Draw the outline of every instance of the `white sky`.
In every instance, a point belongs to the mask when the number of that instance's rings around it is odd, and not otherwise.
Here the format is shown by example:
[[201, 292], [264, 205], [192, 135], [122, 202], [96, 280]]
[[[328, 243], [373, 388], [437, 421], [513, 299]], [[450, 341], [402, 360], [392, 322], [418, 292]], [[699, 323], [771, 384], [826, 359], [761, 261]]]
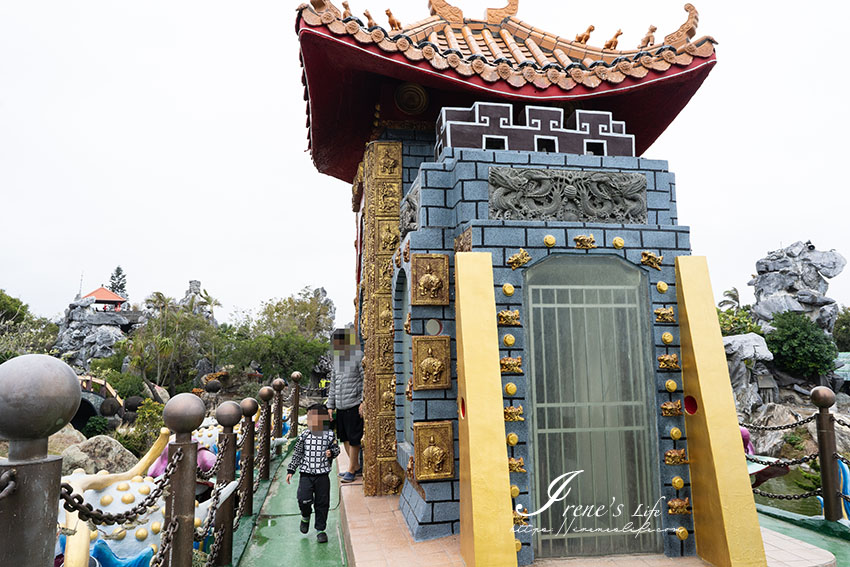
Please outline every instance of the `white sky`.
[[[294, 24], [296, 1], [27, 1], [1, 0], [0, 5], [0, 287], [29, 303], [36, 313], [52, 317], [60, 314], [77, 292], [83, 272], [83, 294], [106, 282], [117, 263], [126, 270], [131, 301], [140, 301], [155, 289], [179, 298], [194, 278], [223, 302], [220, 314], [257, 306], [264, 299], [287, 296], [306, 285], [324, 286], [336, 304], [339, 324], [352, 319], [354, 234], [349, 185], [316, 172], [306, 151], [305, 113]], [[821, 250], [834, 248], [850, 256], [847, 181], [848, 82], [844, 49], [850, 10], [847, 3], [701, 2], [699, 35], [716, 37], [719, 63], [689, 105], [645, 156], [668, 160], [676, 175], [680, 223], [691, 227], [694, 254], [707, 255], [715, 294], [736, 285], [750, 302], [753, 292], [746, 285], [758, 257], [792, 241], [811, 239]], [[675, 30], [686, 19], [681, 0], [570, 2], [522, 0], [518, 17], [562, 36], [572, 36], [595, 23], [591, 44], [600, 45], [622, 26], [621, 47], [635, 46], [651, 23], [659, 27], [658, 39]], [[426, 1], [381, 3], [350, 0], [355, 13], [368, 8], [384, 26], [387, 5], [404, 24], [427, 17]], [[850, 304], [850, 270], [831, 281], [830, 296]], [[468, 17], [480, 17], [491, 3], [481, 0], [457, 0]]]

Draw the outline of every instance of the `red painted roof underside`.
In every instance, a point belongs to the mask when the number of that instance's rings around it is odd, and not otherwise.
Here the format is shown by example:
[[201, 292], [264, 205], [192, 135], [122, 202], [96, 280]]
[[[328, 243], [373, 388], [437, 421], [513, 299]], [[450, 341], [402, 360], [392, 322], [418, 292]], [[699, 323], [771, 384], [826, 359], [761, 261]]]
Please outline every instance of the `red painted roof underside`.
[[[716, 53], [705, 59], [696, 58], [686, 67], [673, 66], [665, 72], [650, 71], [642, 80], [628, 77], [618, 85], [605, 83], [593, 89], [579, 85], [567, 92], [555, 86], [542, 90], [530, 84], [517, 89], [502, 81], [488, 83], [479, 77], [462, 77], [453, 70], [437, 71], [425, 61], [414, 63], [397, 53], [386, 53], [373, 44], [361, 45], [349, 36], [336, 36], [326, 28], [309, 26], [298, 18], [302, 62], [307, 83], [310, 145], [315, 166], [321, 172], [350, 183], [354, 178], [366, 144], [372, 134], [375, 104], [381, 101], [385, 83], [415, 82], [428, 89], [431, 99], [428, 114], [435, 120], [440, 108], [447, 106], [468, 106], [477, 101], [517, 102], [541, 105], [570, 101], [580, 108], [610, 111], [616, 120], [625, 121], [628, 132], [636, 136], [636, 151], [639, 156], [659, 137], [694, 95], [716, 63]], [[391, 104], [382, 104], [381, 119], [405, 120], [411, 117], [392, 114]]]
[[125, 303], [127, 300], [109, 290], [104, 287], [101, 287], [83, 297], [95, 297], [96, 302], [105, 303]]

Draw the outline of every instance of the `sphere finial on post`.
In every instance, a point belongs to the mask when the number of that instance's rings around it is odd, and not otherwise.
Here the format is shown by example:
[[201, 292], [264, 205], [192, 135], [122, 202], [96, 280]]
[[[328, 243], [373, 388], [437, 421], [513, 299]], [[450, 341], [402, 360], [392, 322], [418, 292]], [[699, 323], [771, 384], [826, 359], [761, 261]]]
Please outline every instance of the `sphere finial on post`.
[[64, 362], [48, 355], [23, 355], [11, 359], [0, 365], [0, 437], [10, 441], [9, 460], [29, 460], [43, 458], [47, 453], [47, 438], [70, 422], [78, 410], [81, 399], [80, 385], [74, 370]]
[[816, 386], [811, 392], [811, 400], [816, 406], [822, 409], [830, 408], [835, 404], [836, 396], [832, 389], [824, 386]]
[[272, 381], [271, 385], [273, 389], [277, 392], [281, 392], [285, 386], [286, 384], [284, 380], [280, 378], [277, 378]]
[[263, 403], [267, 403], [271, 401], [274, 395], [274, 391], [271, 387], [267, 386], [263, 386], [259, 392], [259, 396]]
[[219, 405], [215, 412], [215, 417], [219, 424], [226, 428], [233, 428], [242, 418], [242, 410], [241, 405], [233, 401], [226, 401]]
[[292, 372], [290, 378], [293, 382], [298, 383], [302, 380], [303, 376], [301, 372], [297, 371], [293, 371], [295, 372]]
[[252, 417], [256, 414], [259, 409], [259, 404], [256, 399], [252, 398], [245, 398], [239, 404], [242, 410], [243, 416], [248, 418]]
[[163, 419], [165, 426], [179, 436], [189, 434], [200, 426], [206, 414], [206, 408], [203, 401], [196, 395], [189, 393], [182, 393], [176, 395], [167, 402], [163, 411]]

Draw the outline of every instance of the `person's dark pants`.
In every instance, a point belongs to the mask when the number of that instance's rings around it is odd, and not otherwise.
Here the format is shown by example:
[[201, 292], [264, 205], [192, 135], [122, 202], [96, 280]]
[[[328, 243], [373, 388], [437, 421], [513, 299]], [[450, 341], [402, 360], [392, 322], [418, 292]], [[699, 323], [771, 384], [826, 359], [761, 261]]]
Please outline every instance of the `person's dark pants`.
[[297, 492], [297, 498], [301, 512], [303, 518], [309, 518], [314, 508], [316, 516], [314, 525], [317, 531], [325, 531], [330, 503], [330, 481], [328, 473], [317, 475], [301, 472]]

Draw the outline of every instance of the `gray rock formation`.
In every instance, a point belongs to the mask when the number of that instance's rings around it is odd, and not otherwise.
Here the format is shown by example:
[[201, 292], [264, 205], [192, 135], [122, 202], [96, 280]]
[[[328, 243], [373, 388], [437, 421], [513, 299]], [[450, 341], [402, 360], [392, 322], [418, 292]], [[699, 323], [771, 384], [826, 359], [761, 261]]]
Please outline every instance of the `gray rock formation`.
[[777, 401], [778, 393], [778, 386], [764, 363], [772, 361], [773, 357], [763, 337], [754, 333], [723, 337], [729, 372], [738, 410], [749, 415], [754, 409], [764, 404]]
[[56, 347], [67, 364], [88, 370], [90, 359], [110, 357], [114, 353], [114, 345], [126, 336], [123, 329], [127, 329], [132, 322], [121, 312], [111, 312], [95, 311], [92, 307], [95, 298], [90, 297], [74, 300], [67, 309], [59, 330]]
[[81, 443], [70, 446], [62, 452], [62, 475], [71, 474], [76, 468], [84, 469], [87, 474], [93, 474], [100, 470], [107, 470], [112, 473], [123, 472], [131, 468], [138, 462], [137, 458], [112, 437], [101, 435], [91, 438]]
[[191, 311], [196, 314], [199, 314], [212, 323], [216, 325], [213, 315], [212, 307], [202, 298], [202, 291], [201, 282], [197, 280], [189, 280], [189, 287], [184, 296], [177, 304]]
[[827, 297], [828, 284], [825, 278], [832, 278], [840, 274], [846, 264], [846, 259], [833, 249], [827, 252], [816, 250], [810, 241], [805, 243], [798, 241], [785, 248], [771, 252], [756, 263], [757, 275], [747, 284], [754, 286], [756, 302], [752, 310], [753, 317], [767, 330], [771, 329], [770, 324], [775, 314], [786, 311], [803, 313], [808, 316], [827, 332], [831, 333], [839, 310], [835, 300]]

